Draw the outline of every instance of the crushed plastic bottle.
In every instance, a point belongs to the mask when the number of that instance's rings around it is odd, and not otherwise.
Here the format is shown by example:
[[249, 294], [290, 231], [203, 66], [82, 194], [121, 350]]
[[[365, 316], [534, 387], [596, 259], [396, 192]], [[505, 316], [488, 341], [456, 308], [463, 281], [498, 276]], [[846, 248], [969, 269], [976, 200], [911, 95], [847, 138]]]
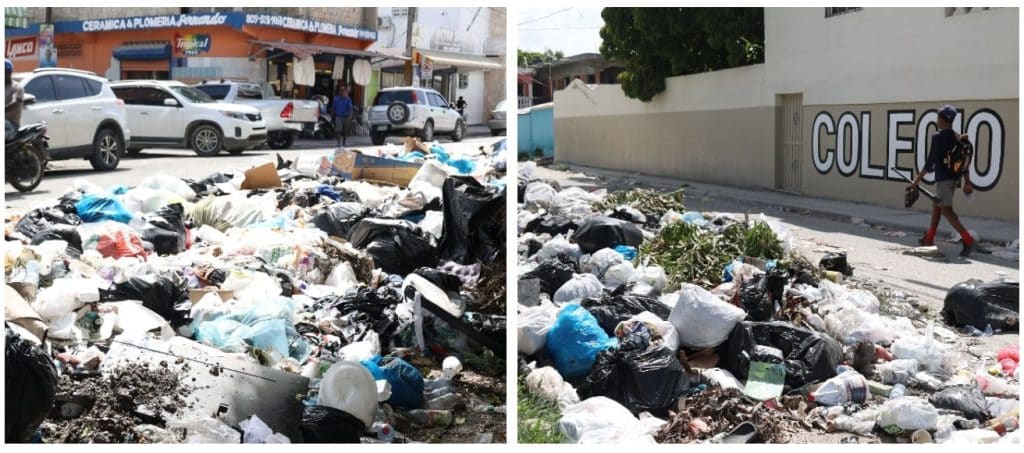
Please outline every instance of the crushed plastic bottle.
[[820, 405], [831, 406], [844, 405], [848, 403], [862, 404], [867, 401], [869, 392], [867, 380], [860, 374], [852, 370], [848, 370], [824, 382], [818, 389], [811, 393], [810, 399]]
[[405, 413], [404, 416], [411, 424], [418, 426], [449, 426], [453, 420], [453, 416], [451, 410], [446, 410], [416, 409]]
[[459, 402], [459, 397], [451, 392], [444, 395], [430, 400], [426, 402], [426, 408], [433, 410], [452, 410]]

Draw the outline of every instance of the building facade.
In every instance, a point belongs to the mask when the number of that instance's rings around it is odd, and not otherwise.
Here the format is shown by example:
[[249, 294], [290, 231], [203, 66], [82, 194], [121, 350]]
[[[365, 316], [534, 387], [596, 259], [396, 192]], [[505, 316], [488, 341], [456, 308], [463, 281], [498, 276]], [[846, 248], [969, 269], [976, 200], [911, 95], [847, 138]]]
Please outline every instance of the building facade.
[[[568, 162], [745, 187], [768, 188], [820, 197], [902, 207], [904, 182], [900, 175], [915, 176], [924, 163], [935, 127], [936, 108], [949, 103], [961, 110], [953, 128], [970, 136], [976, 150], [969, 177], [979, 191], [974, 202], [957, 207], [967, 215], [1013, 220], [1019, 219], [1019, 106], [1018, 8], [765, 8], [765, 64], [667, 79], [667, 90], [646, 103], [624, 97], [619, 87], [571, 83], [569, 88], [555, 93], [555, 124], [556, 158]], [[918, 203], [917, 209], [929, 209], [927, 203]]]
[[[29, 27], [22, 29], [6, 29], [5, 41], [25, 44], [20, 48], [37, 47], [39, 51], [12, 55], [10, 45], [7, 52], [14, 62], [16, 71], [26, 71], [49, 65], [87, 70], [114, 80], [133, 79], [172, 79], [192, 83], [208, 79], [232, 79], [269, 84], [280, 96], [307, 98], [314, 94], [330, 94], [341, 84], [351, 84], [358, 99], [363, 89], [353, 82], [350, 71], [356, 60], [374, 57], [366, 49], [377, 39], [376, 8], [298, 8], [150, 7], [124, 8], [102, 7], [98, 8], [29, 8]], [[295, 80], [293, 62], [313, 57], [315, 76], [301, 78], [301, 84]], [[335, 67], [348, 67], [349, 74], [334, 75]], [[341, 57], [347, 65], [335, 66], [335, 59]]]
[[520, 68], [517, 93], [520, 98], [519, 102], [520, 108], [551, 102], [555, 91], [567, 88], [573, 81], [578, 79], [587, 84], [618, 84], [617, 76], [625, 69], [620, 63], [608, 60], [598, 53], [584, 53], [567, 57], [551, 62], [534, 64], [527, 68]]

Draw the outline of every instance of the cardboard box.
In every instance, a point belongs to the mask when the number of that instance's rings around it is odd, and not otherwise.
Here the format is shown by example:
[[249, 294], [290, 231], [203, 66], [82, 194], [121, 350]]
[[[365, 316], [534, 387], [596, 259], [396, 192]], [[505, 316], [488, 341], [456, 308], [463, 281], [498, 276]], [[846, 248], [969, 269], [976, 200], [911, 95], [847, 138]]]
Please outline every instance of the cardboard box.
[[189, 289], [189, 298], [192, 304], [196, 303], [206, 295], [214, 292], [225, 302], [233, 298], [233, 291], [227, 290], [219, 290], [211, 288], [204, 288], [200, 289]]
[[404, 187], [413, 179], [422, 164], [413, 163], [395, 159], [365, 155], [353, 150], [340, 150], [334, 153], [331, 174], [350, 180], [365, 180], [392, 184]]
[[245, 179], [241, 185], [241, 189], [246, 190], [270, 188], [282, 187], [282, 182], [278, 174], [276, 167], [272, 162], [251, 168], [245, 171]]

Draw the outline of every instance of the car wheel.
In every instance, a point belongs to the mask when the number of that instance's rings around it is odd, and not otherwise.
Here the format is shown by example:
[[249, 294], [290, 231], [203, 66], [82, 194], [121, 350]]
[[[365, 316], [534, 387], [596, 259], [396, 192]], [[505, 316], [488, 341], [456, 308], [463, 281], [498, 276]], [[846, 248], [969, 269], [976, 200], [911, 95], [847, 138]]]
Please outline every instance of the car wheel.
[[283, 132], [271, 133], [267, 141], [268, 146], [272, 149], [286, 149], [292, 146], [294, 142], [294, 134]]
[[193, 131], [189, 143], [194, 152], [199, 156], [204, 157], [214, 156], [220, 153], [223, 146], [223, 139], [219, 130], [211, 125], [206, 124], [196, 127]]
[[454, 129], [451, 135], [451, 140], [454, 142], [460, 142], [464, 138], [465, 130], [465, 126], [463, 121], [459, 120], [456, 124]]
[[386, 139], [386, 135], [382, 133], [373, 132], [370, 134], [373, 145], [378, 146], [383, 145]]
[[387, 106], [386, 115], [389, 121], [393, 124], [402, 124], [408, 121], [410, 117], [410, 109], [404, 102], [396, 101]]
[[434, 132], [434, 126], [432, 120], [427, 120], [424, 124], [423, 128], [421, 129], [420, 136], [423, 142], [429, 142], [433, 140]]
[[90, 163], [94, 169], [102, 171], [108, 171], [116, 169], [123, 154], [123, 141], [118, 133], [112, 129], [108, 128], [104, 128], [97, 133], [94, 140], [94, 148]]

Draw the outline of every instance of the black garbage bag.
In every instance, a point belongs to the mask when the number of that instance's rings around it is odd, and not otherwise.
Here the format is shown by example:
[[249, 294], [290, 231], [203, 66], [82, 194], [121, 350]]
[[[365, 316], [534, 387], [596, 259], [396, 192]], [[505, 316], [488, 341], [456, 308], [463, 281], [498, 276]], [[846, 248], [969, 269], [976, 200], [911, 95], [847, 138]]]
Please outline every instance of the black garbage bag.
[[540, 280], [540, 288], [541, 292], [552, 295], [566, 282], [570, 280], [575, 273], [579, 273], [579, 267], [575, 260], [566, 255], [562, 254], [555, 258], [542, 261], [535, 269], [525, 274], [523, 278], [536, 278]]
[[946, 324], [959, 327], [970, 325], [982, 330], [989, 324], [994, 329], [1010, 332], [1019, 332], [1019, 283], [996, 281], [985, 283], [975, 278], [955, 285], [947, 292], [941, 314]]
[[524, 202], [525, 198], [526, 189], [529, 183], [530, 182], [519, 179], [517, 187], [517, 203], [521, 203]]
[[406, 275], [421, 267], [434, 267], [438, 262], [438, 250], [430, 235], [414, 224], [405, 220], [375, 219], [365, 218], [356, 223], [349, 232], [349, 240], [356, 249], [362, 250], [373, 258], [376, 266], [391, 274]]
[[15, 225], [15, 229], [28, 238], [32, 238], [50, 226], [56, 224], [76, 226], [81, 224], [82, 222], [78, 215], [73, 213], [67, 213], [59, 209], [53, 208], [39, 208], [31, 211], [23, 216]]
[[396, 306], [403, 301], [401, 293], [396, 288], [389, 286], [384, 286], [374, 289], [362, 285], [354, 291], [349, 291], [343, 296], [328, 296], [317, 300], [313, 309], [334, 308], [338, 310], [341, 316], [348, 316], [358, 328], [355, 334], [346, 340], [353, 341], [361, 341], [366, 334], [373, 332], [379, 335], [382, 349], [389, 345], [394, 335], [401, 326], [401, 321], [395, 311]]
[[586, 220], [572, 236], [572, 240], [579, 245], [583, 253], [593, 253], [604, 248], [613, 248], [618, 245], [625, 245], [639, 247], [643, 241], [643, 234], [640, 228], [631, 222], [607, 217], [598, 216]]
[[829, 252], [819, 260], [819, 267], [827, 270], [839, 272], [847, 276], [853, 276], [853, 268], [848, 264], [846, 252]]
[[57, 371], [49, 355], [32, 342], [23, 338], [5, 324], [6, 337], [5, 352], [5, 443], [24, 443], [30, 441], [39, 426], [47, 416], [53, 406], [57, 390]]
[[111, 290], [100, 290], [102, 300], [106, 301], [127, 300], [141, 300], [145, 307], [157, 313], [165, 319], [175, 328], [190, 323], [191, 304], [184, 283], [180, 285], [166, 277], [147, 277], [134, 277], [123, 283], [119, 283]]
[[835, 340], [824, 334], [796, 327], [784, 322], [760, 322], [742, 321], [736, 325], [726, 341], [718, 347], [718, 354], [721, 359], [719, 366], [732, 372], [739, 380], [744, 381], [748, 376], [750, 361], [755, 355], [757, 345], [774, 347], [782, 351], [786, 370], [786, 384], [789, 389], [798, 388], [810, 383], [824, 380], [836, 374], [835, 368], [844, 358], [842, 346]]
[[962, 412], [966, 418], [978, 420], [984, 422], [990, 419], [992, 415], [987, 411], [986, 398], [980, 389], [974, 385], [952, 385], [943, 388], [929, 396], [928, 401], [938, 409], [943, 409], [954, 410]]
[[619, 206], [612, 212], [608, 216], [612, 218], [623, 220], [642, 225], [648, 222], [647, 216], [638, 209], [628, 206]]
[[742, 308], [747, 312], [747, 319], [753, 321], [766, 321], [770, 320], [774, 311], [774, 304], [767, 288], [766, 280], [762, 274], [756, 274], [750, 279], [745, 281], [739, 290], [739, 297], [742, 304]]
[[31, 237], [31, 244], [36, 245], [49, 240], [62, 240], [68, 243], [66, 250], [69, 257], [78, 258], [83, 251], [81, 237], [75, 226], [64, 224], [51, 224]]
[[313, 224], [318, 228], [330, 235], [344, 238], [348, 238], [351, 228], [358, 222], [370, 214], [370, 209], [362, 204], [353, 202], [341, 202], [332, 204], [319, 212], [313, 218]]
[[300, 426], [304, 443], [360, 443], [360, 438], [366, 431], [366, 426], [360, 419], [346, 412], [327, 406], [313, 405], [315, 406], [305, 406]]
[[571, 230], [577, 229], [578, 225], [569, 218], [564, 216], [556, 215], [540, 216], [526, 225], [525, 231], [537, 234], [549, 234], [553, 236], [567, 233]]
[[528, 257], [532, 256], [538, 253], [543, 247], [543, 243], [536, 239], [531, 238], [519, 243], [519, 252], [525, 256]]
[[430, 282], [436, 285], [444, 291], [458, 293], [462, 287], [462, 281], [457, 275], [434, 268], [424, 267], [415, 270], [414, 273], [421, 276]]
[[182, 252], [186, 249], [186, 230], [184, 222], [184, 209], [180, 203], [172, 203], [145, 217], [147, 223], [142, 232], [142, 240], [149, 242], [154, 245], [154, 251], [160, 255], [175, 254]]
[[673, 351], [662, 347], [650, 347], [644, 350], [623, 348], [606, 350], [598, 354], [594, 364], [585, 380], [577, 389], [581, 400], [595, 396], [604, 396], [618, 402], [635, 414], [647, 411], [656, 416], [664, 416], [686, 390], [687, 386], [684, 370]]
[[614, 336], [615, 328], [619, 323], [645, 311], [649, 311], [665, 321], [668, 317], [672, 309], [653, 298], [635, 294], [621, 294], [584, 299], [580, 304], [595, 317], [603, 330], [610, 335]]
[[505, 205], [505, 191], [481, 184], [474, 178], [467, 176], [453, 176], [446, 179], [442, 187], [444, 220], [442, 234], [439, 246], [441, 259], [464, 264], [473, 264], [477, 262], [490, 263], [494, 261], [504, 247]]

